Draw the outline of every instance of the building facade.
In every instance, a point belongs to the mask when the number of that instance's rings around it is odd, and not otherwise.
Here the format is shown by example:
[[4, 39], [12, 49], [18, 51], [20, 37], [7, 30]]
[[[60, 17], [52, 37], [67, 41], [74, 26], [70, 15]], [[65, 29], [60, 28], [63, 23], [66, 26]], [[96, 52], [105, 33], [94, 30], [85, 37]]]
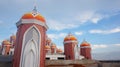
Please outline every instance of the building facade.
[[15, 36], [17, 36], [15, 48], [15, 52], [13, 62], [13, 67], [44, 67], [45, 63], [44, 65], [45, 61], [45, 53], [44, 48], [46, 43], [45, 39], [46, 41], [45, 37], [46, 39], [46, 31], [48, 27], [47, 26], [44, 18], [37, 12], [36, 7], [35, 7], [32, 12], [24, 14], [21, 18], [16, 24], [18, 29], [17, 31], [17, 35]]

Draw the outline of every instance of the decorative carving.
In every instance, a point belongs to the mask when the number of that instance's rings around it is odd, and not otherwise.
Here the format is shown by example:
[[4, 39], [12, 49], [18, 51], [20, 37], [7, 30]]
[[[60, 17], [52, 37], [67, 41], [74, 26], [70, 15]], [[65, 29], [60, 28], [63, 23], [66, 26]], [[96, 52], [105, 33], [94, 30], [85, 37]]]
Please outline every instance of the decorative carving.
[[40, 37], [41, 37], [40, 33], [36, 27], [34, 26], [31, 27], [25, 32], [23, 40], [22, 49], [20, 63], [20, 67], [39, 67], [40, 66], [40, 62], [39, 64], [40, 61], [40, 57], [39, 59], [40, 55], [40, 41], [41, 41]]

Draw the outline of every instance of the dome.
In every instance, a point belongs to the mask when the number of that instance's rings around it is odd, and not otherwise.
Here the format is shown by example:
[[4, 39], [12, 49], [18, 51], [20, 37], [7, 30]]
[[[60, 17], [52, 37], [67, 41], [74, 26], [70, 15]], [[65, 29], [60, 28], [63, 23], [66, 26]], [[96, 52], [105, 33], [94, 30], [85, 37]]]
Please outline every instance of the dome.
[[51, 48], [56, 48], [56, 44], [52, 43]]
[[46, 40], [47, 43], [51, 43], [51, 39], [47, 37]]
[[63, 52], [62, 49], [57, 49], [57, 53], [62, 53]]
[[36, 8], [34, 8], [32, 12], [26, 13], [23, 15], [21, 19], [34, 19], [38, 20], [42, 22], [46, 22], [45, 21], [44, 17], [37, 12]]
[[87, 41], [83, 41], [80, 46], [82, 47], [83, 46], [90, 46], [90, 45]]
[[50, 50], [50, 46], [46, 45], [45, 48], [46, 50]]
[[13, 34], [10, 38], [13, 40], [17, 39], [16, 38], [15, 34], [14, 36]]
[[67, 41], [77, 41], [76, 37], [71, 34], [69, 34], [64, 38], [64, 42]]
[[7, 40], [5, 40], [1, 43], [4, 45], [10, 45], [11, 43]]

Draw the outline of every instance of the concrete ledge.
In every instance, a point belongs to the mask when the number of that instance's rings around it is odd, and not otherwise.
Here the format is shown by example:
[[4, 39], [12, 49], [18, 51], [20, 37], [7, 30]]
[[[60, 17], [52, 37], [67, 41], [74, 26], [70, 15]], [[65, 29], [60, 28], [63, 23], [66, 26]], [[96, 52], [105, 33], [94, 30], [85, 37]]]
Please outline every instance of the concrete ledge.
[[0, 62], [11, 62], [13, 58], [13, 56], [11, 55], [5, 55], [7, 56], [3, 55], [0, 55]]
[[82, 67], [83, 65], [83, 67], [87, 65], [90, 65], [95, 64], [95, 61], [91, 60], [87, 60], [85, 59], [83, 60], [46, 60], [45, 66], [47, 67], [54, 66], [54, 67], [57, 66], [65, 67], [63, 66], [68, 67], [66, 66], [70, 67], [69, 66], [71, 67], [80, 66]]

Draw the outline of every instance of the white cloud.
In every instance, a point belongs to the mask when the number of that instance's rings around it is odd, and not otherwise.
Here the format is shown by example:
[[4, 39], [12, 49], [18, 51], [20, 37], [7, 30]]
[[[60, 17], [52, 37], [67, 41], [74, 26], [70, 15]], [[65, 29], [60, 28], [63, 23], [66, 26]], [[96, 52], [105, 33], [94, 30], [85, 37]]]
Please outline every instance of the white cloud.
[[113, 44], [116, 46], [120, 47], [120, 44]]
[[94, 16], [90, 19], [92, 23], [96, 23], [94, 24], [98, 23], [98, 21], [102, 20], [102, 19], [106, 17], [104, 16], [103, 16], [99, 14], [100, 15], [96, 15]]
[[104, 44], [100, 44], [98, 45], [94, 45], [93, 44], [92, 49], [96, 49], [107, 48], [108, 46]]
[[99, 22], [97, 21], [103, 20], [101, 19], [105, 18], [109, 16], [101, 14], [94, 12], [96, 11], [84, 11], [80, 13], [79, 13], [76, 18], [76, 20], [77, 20], [83, 23], [90, 21], [93, 23], [95, 23], [95, 24]]
[[99, 34], [109, 34], [116, 33], [120, 32], [120, 28], [119, 27], [109, 30], [101, 30], [97, 29], [95, 30], [90, 30], [89, 33], [96, 34], [96, 33]]
[[61, 33], [57, 34], [48, 34], [48, 37], [52, 39], [58, 39], [63, 38], [68, 34], [66, 33]]
[[59, 32], [59, 30], [68, 29], [74, 28], [80, 26], [74, 23], [69, 22], [69, 23], [57, 21], [55, 20], [48, 20], [47, 23], [50, 29], [54, 30], [58, 30]]
[[57, 39], [59, 37], [56, 37], [56, 34], [48, 34], [48, 37], [52, 39]]
[[78, 14], [77, 18], [76, 16], [77, 20], [79, 20], [80, 22], [84, 22], [83, 23], [88, 21], [90, 18], [91, 20], [91, 18], [93, 14], [93, 12], [92, 12], [89, 11], [85, 12]]
[[84, 12], [80, 12], [77, 16], [75, 15], [74, 14], [72, 19], [71, 16], [69, 19], [65, 19], [65, 17], [62, 21], [60, 20], [54, 20], [50, 19], [50, 21], [48, 18], [47, 23], [47, 24], [51, 30], [57, 30], [58, 31], [66, 29], [70, 29], [78, 27], [82, 24], [83, 24], [89, 21], [95, 24], [99, 22], [98, 21], [102, 20], [104, 18], [109, 17], [106, 15], [99, 14], [93, 11], [82, 11]]
[[95, 18], [93, 18], [91, 19], [93, 23], [96, 23], [101, 19], [97, 17]]
[[80, 36], [83, 35], [83, 32], [79, 31], [81, 32], [75, 32], [75, 36], [76, 35]]

